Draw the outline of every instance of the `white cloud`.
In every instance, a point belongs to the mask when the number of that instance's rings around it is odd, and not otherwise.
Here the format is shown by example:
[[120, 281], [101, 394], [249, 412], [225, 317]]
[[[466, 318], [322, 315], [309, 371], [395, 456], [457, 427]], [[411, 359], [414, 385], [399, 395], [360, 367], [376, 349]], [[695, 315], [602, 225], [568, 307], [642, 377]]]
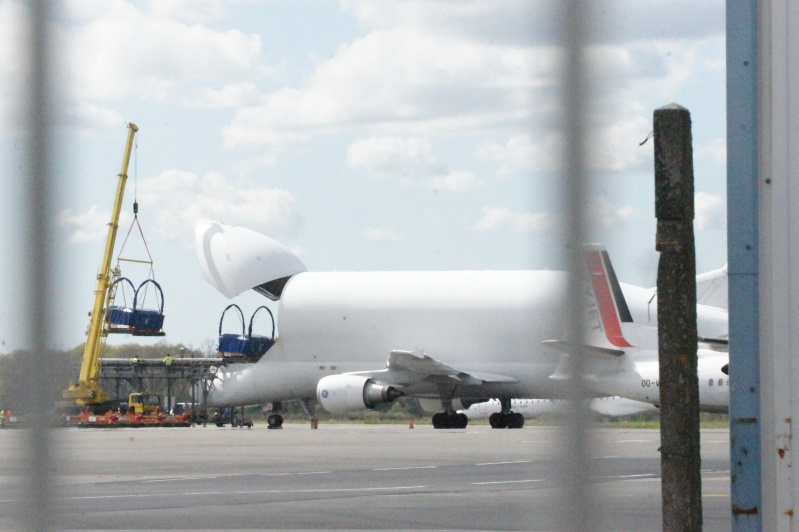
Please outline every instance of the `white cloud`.
[[394, 227], [387, 227], [379, 226], [377, 227], [366, 227], [362, 229], [362, 235], [366, 240], [375, 241], [392, 241], [397, 242], [405, 239], [405, 235], [400, 232]]
[[[215, 0], [182, 0], [152, 1], [146, 10], [131, 2], [120, 0], [74, 0], [60, 3], [49, 26], [52, 48], [57, 55], [51, 72], [59, 124], [82, 130], [108, 130], [110, 120], [117, 126], [119, 113], [114, 107], [119, 102], [127, 103], [135, 99], [198, 107], [223, 107], [253, 105], [261, 100], [252, 82], [268, 71], [261, 63], [261, 37], [234, 29], [220, 31], [201, 24], [224, 16], [222, 4]], [[0, 125], [5, 128], [14, 127], [21, 123], [28, 62], [25, 47], [28, 16], [25, 4], [12, 0], [0, 0], [0, 79], [8, 80], [0, 94]]]
[[[562, 221], [550, 212], [528, 213], [518, 213], [502, 207], [485, 206], [482, 210], [482, 218], [473, 225], [473, 229], [480, 231], [502, 231], [514, 233], [531, 233], [556, 230]], [[604, 230], [612, 227], [619, 223], [629, 219], [634, 211], [632, 207], [628, 206], [617, 207], [611, 204], [609, 200], [602, 196], [594, 196], [589, 199], [587, 207], [587, 223], [592, 230]]]
[[[559, 97], [561, 55], [555, 45], [529, 38], [487, 39], [481, 28], [501, 20], [530, 15], [526, 20], [540, 20], [543, 14], [521, 2], [509, 2], [504, 9], [497, 9], [495, 3], [478, 1], [455, 5], [450, 2], [399, 2], [377, 9], [374, 4], [355, 1], [344, 3], [372, 30], [364, 36], [340, 47], [331, 58], [318, 64], [304, 85], [282, 88], [263, 96], [263, 103], [238, 110], [223, 134], [227, 149], [285, 150], [293, 143], [306, 142], [317, 134], [365, 129], [383, 137], [411, 137], [456, 136], [464, 132], [508, 135], [509, 143], [485, 155], [500, 162], [498, 177], [522, 170], [560, 170], [562, 102]], [[651, 129], [652, 100], [669, 102], [697, 68], [696, 43], [663, 36], [663, 40], [639, 39], [621, 44], [614, 38], [589, 48], [589, 63], [600, 93], [593, 96], [584, 128], [592, 147], [588, 167], [601, 171], [644, 170], [651, 161], [651, 151], [637, 145]]]
[[3, 86], [0, 92], [0, 128], [5, 129], [18, 130], [26, 117], [24, 104], [26, 91], [22, 84], [28, 72], [28, 65], [26, 49], [26, 35], [28, 34], [29, 20], [27, 5], [20, 2], [8, 0], [0, 3], [0, 80], [3, 80]]
[[716, 230], [726, 231], [726, 204], [724, 199], [718, 196], [705, 192], [700, 191], [695, 193], [695, 227], [696, 231]]
[[347, 162], [351, 167], [365, 171], [370, 175], [379, 179], [394, 179], [404, 185], [444, 191], [463, 192], [484, 186], [483, 182], [472, 173], [467, 171], [451, 170], [434, 156], [432, 147], [428, 140], [418, 137], [373, 137], [355, 141], [347, 151]]
[[[141, 223], [161, 238], [169, 240], [179, 240], [191, 246], [195, 220], [199, 218], [213, 219], [236, 225], [242, 225], [270, 235], [292, 235], [298, 233], [304, 222], [296, 207], [293, 196], [288, 191], [268, 188], [245, 179], [233, 181], [220, 174], [211, 172], [201, 176], [188, 172], [170, 169], [148, 178], [140, 179], [137, 188], [137, 197], [140, 208], [139, 217]], [[75, 213], [65, 210], [61, 215], [61, 225], [72, 231], [68, 242], [100, 241], [106, 235], [110, 212], [99, 211], [95, 205], [85, 213]], [[119, 226], [126, 225], [125, 221], [133, 219], [125, 212]]]
[[296, 208], [293, 196], [287, 190], [266, 188], [246, 179], [233, 181], [221, 174], [210, 172], [201, 176], [188, 172], [171, 169], [157, 175], [140, 181], [138, 187], [139, 203], [156, 211], [158, 220], [155, 224], [164, 235], [191, 239], [195, 220], [199, 218], [208, 218], [232, 224], [245, 226], [270, 235], [297, 234], [302, 226], [303, 220]]
[[546, 212], [538, 213], [515, 213], [506, 208], [486, 206], [482, 208], [482, 218], [474, 224], [473, 229], [480, 231], [504, 231], [514, 233], [524, 233], [541, 232], [552, 228], [554, 220], [551, 214]]
[[155, 17], [182, 20], [193, 23], [208, 22], [216, 20], [224, 17], [225, 13], [220, 0], [148, 0], [147, 5], [147, 11]]
[[[93, 205], [84, 213], [75, 213], [69, 209], [62, 211], [58, 217], [58, 225], [66, 230], [69, 234], [66, 241], [71, 244], [77, 244], [87, 242], [92, 242], [104, 240], [108, 234], [109, 222], [111, 218], [111, 210], [99, 210], [97, 206]], [[132, 216], [126, 212], [120, 212], [120, 226], [124, 227], [132, 221]]]
[[478, 150], [478, 157], [482, 160], [491, 161], [499, 165], [495, 175], [499, 178], [505, 178], [519, 172], [527, 173], [534, 172], [552, 172], [561, 169], [562, 165], [563, 142], [561, 136], [554, 134], [547, 135], [538, 142], [534, 142], [529, 134], [522, 134], [511, 137], [504, 145], [497, 142], [484, 143]]
[[420, 137], [373, 137], [365, 139], [359, 139], [350, 146], [347, 152], [347, 162], [351, 167], [364, 170], [371, 175], [380, 179], [399, 178], [411, 178], [424, 175], [443, 173], [446, 168], [433, 156], [431, 144], [426, 140]]
[[434, 176], [427, 182], [421, 183], [420, 186], [434, 190], [438, 190], [454, 192], [465, 192], [484, 187], [485, 183], [478, 179], [473, 173], [466, 171], [451, 171], [446, 174]]
[[589, 227], [595, 230], [600, 229], [609, 229], [617, 224], [630, 218], [635, 210], [630, 206], [624, 206], [618, 207], [614, 205], [604, 196], [593, 196], [589, 198], [588, 205], [587, 220]]
[[197, 94], [189, 104], [191, 107], [195, 107], [208, 109], [223, 108], [233, 108], [244, 107], [258, 104], [262, 100], [262, 96], [259, 92], [255, 84], [251, 82], [243, 82], [245, 83], [228, 84], [218, 90], [206, 87], [199, 90]]
[[[652, 168], [652, 147], [639, 145], [652, 125], [642, 116], [631, 116], [596, 124], [593, 128], [587, 129], [588, 139], [588, 150], [586, 164], [589, 170], [605, 172], [621, 172], [631, 170], [644, 170]], [[497, 164], [496, 177], [500, 179], [519, 173], [547, 173], [563, 171], [565, 147], [562, 135], [555, 133], [548, 133], [535, 140], [528, 134], [515, 135], [507, 140], [504, 145], [497, 142], [487, 142], [478, 149], [478, 157], [482, 160], [490, 161]]]
[[[562, 26], [563, 2], [556, 0], [531, 2], [527, 0], [503, 0], [499, 10], [496, 0], [472, 0], [465, 2], [422, 0], [397, 0], [390, 2], [376, 2], [372, 0], [343, 0], [344, 8], [353, 12], [363, 24], [382, 28], [397, 26], [419, 26], [451, 36], [468, 35], [487, 42], [514, 43], [518, 45], [553, 42]], [[694, 36], [721, 35], [724, 31], [724, 0], [696, 2], [692, 0], [676, 0], [666, 3], [659, 0], [634, 0], [611, 2], [589, 2], [584, 4], [593, 32], [588, 38], [597, 39], [601, 42], [623, 43], [654, 39], [681, 39]]]
[[622, 172], [632, 170], [650, 171], [652, 167], [652, 149], [650, 144], [640, 145], [652, 127], [651, 116], [646, 117], [642, 114], [635, 116], [619, 117], [615, 120], [609, 120], [607, 124], [598, 126], [592, 130], [589, 139], [586, 165], [591, 170], [606, 172]]
[[71, 233], [68, 238], [68, 242], [72, 244], [90, 241], [99, 241], [106, 234], [107, 230], [104, 225], [110, 217], [110, 213], [98, 213], [97, 206], [92, 205], [86, 213], [75, 213], [68, 209], [60, 212], [58, 221], [60, 226], [67, 228]]
[[[182, 101], [186, 88], [196, 83], [206, 84], [243, 82], [251, 79], [252, 73], [258, 70], [261, 47], [260, 37], [237, 30], [218, 31], [195, 23], [187, 23], [171, 17], [178, 12], [186, 14], [182, 19], [205, 19], [198, 15], [203, 9], [185, 11], [176, 3], [153, 8], [154, 12], [146, 12], [123, 0], [69, 2], [63, 6], [64, 18], [61, 28], [63, 48], [60, 85], [76, 98], [104, 101], [117, 101], [132, 97], [160, 101]], [[205, 2], [204, 6], [214, 11], [215, 2]]]
[[81, 101], [77, 101], [63, 109], [63, 125], [66, 125], [81, 132], [88, 132], [100, 130], [112, 131], [118, 128], [126, 122], [117, 111], [109, 107], [103, 106]]
[[702, 157], [707, 157], [722, 165], [726, 165], [727, 159], [727, 145], [726, 138], [717, 138], [697, 147], [696, 148], [694, 153], [697, 158]]
[[[416, 28], [397, 28], [375, 31], [340, 48], [332, 58], [318, 65], [305, 87], [282, 89], [266, 96], [263, 105], [239, 111], [224, 132], [226, 145], [236, 148], [268, 147], [278, 133], [292, 135], [300, 131], [308, 133], [358, 128], [367, 126], [387, 135], [446, 133], [492, 129], [502, 124], [506, 127], [522, 127], [532, 105], [532, 92], [537, 89], [540, 98], [545, 98], [552, 83], [552, 65], [556, 55], [553, 50], [484, 45], [465, 39], [446, 39], [434, 32], [423, 32]], [[538, 103], [537, 111], [552, 113], [553, 105]]]

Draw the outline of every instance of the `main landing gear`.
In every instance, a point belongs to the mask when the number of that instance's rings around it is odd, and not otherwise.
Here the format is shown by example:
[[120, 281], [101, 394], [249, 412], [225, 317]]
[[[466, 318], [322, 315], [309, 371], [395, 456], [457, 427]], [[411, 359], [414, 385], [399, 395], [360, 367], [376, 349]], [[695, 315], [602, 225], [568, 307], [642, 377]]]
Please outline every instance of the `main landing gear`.
[[437, 413], [432, 416], [432, 422], [434, 429], [444, 429], [448, 428], [453, 429], [465, 429], [468, 423], [468, 417], [462, 413], [458, 413], [453, 410], [449, 410], [442, 413]]
[[278, 429], [282, 428], [283, 421], [283, 417], [278, 412], [282, 407], [281, 403], [277, 401], [273, 403], [272, 409], [273, 413], [269, 415], [267, 419], [268, 429]]
[[435, 413], [432, 417], [433, 429], [465, 429], [468, 423], [468, 418], [465, 414], [457, 412], [453, 403], [453, 398], [455, 394], [456, 386], [449, 386], [439, 385], [439, 395], [444, 412]]
[[490, 414], [489, 421], [491, 427], [496, 429], [501, 428], [522, 428], [525, 422], [523, 415], [519, 413], [515, 413], [510, 410], [511, 399], [502, 398], [500, 399], [501, 407], [501, 411]]

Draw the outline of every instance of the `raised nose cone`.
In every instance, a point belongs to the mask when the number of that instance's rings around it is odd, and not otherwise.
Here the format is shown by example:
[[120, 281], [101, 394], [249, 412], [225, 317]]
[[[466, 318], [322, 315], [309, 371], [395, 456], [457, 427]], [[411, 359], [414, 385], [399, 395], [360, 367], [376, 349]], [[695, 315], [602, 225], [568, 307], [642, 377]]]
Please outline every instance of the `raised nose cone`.
[[197, 220], [195, 227], [195, 245], [204, 278], [226, 297], [231, 298], [249, 289], [255, 288], [280, 279], [284, 279], [308, 270], [297, 256], [275, 241], [257, 232], [241, 227], [228, 225], [208, 220]]

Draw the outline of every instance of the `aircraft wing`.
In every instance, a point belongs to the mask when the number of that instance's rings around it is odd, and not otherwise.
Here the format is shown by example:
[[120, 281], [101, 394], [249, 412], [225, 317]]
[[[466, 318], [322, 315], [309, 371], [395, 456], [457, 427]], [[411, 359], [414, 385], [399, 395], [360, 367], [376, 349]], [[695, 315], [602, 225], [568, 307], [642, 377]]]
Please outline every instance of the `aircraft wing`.
[[485, 383], [515, 383], [519, 381], [513, 377], [479, 371], [464, 370], [455, 368], [432, 357], [421, 351], [392, 350], [389, 355], [384, 369], [375, 371], [357, 372], [350, 374], [372, 378], [388, 384], [407, 386], [423, 381], [445, 383], [453, 383], [473, 385], [481, 385]]
[[607, 355], [617, 357], [624, 355], [625, 351], [621, 350], [583, 344], [576, 344], [564, 341], [554, 340], [547, 340], [540, 342], [544, 345], [565, 354], [570, 355], [574, 354], [583, 356], [598, 355]]
[[729, 352], [729, 338], [713, 338], [699, 337], [698, 344], [700, 348], [708, 349], [714, 351], [725, 352]]

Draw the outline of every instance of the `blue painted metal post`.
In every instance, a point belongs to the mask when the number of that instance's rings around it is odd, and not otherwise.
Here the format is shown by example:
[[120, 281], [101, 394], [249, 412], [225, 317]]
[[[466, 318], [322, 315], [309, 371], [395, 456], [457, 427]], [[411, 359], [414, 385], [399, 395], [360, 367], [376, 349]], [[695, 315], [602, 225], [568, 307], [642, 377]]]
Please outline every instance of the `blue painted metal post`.
[[761, 497], [761, 425], [760, 412], [758, 223], [757, 80], [757, 0], [727, 0], [727, 154], [729, 312], [730, 390], [731, 494], [732, 528], [737, 531], [761, 530], [763, 509]]

